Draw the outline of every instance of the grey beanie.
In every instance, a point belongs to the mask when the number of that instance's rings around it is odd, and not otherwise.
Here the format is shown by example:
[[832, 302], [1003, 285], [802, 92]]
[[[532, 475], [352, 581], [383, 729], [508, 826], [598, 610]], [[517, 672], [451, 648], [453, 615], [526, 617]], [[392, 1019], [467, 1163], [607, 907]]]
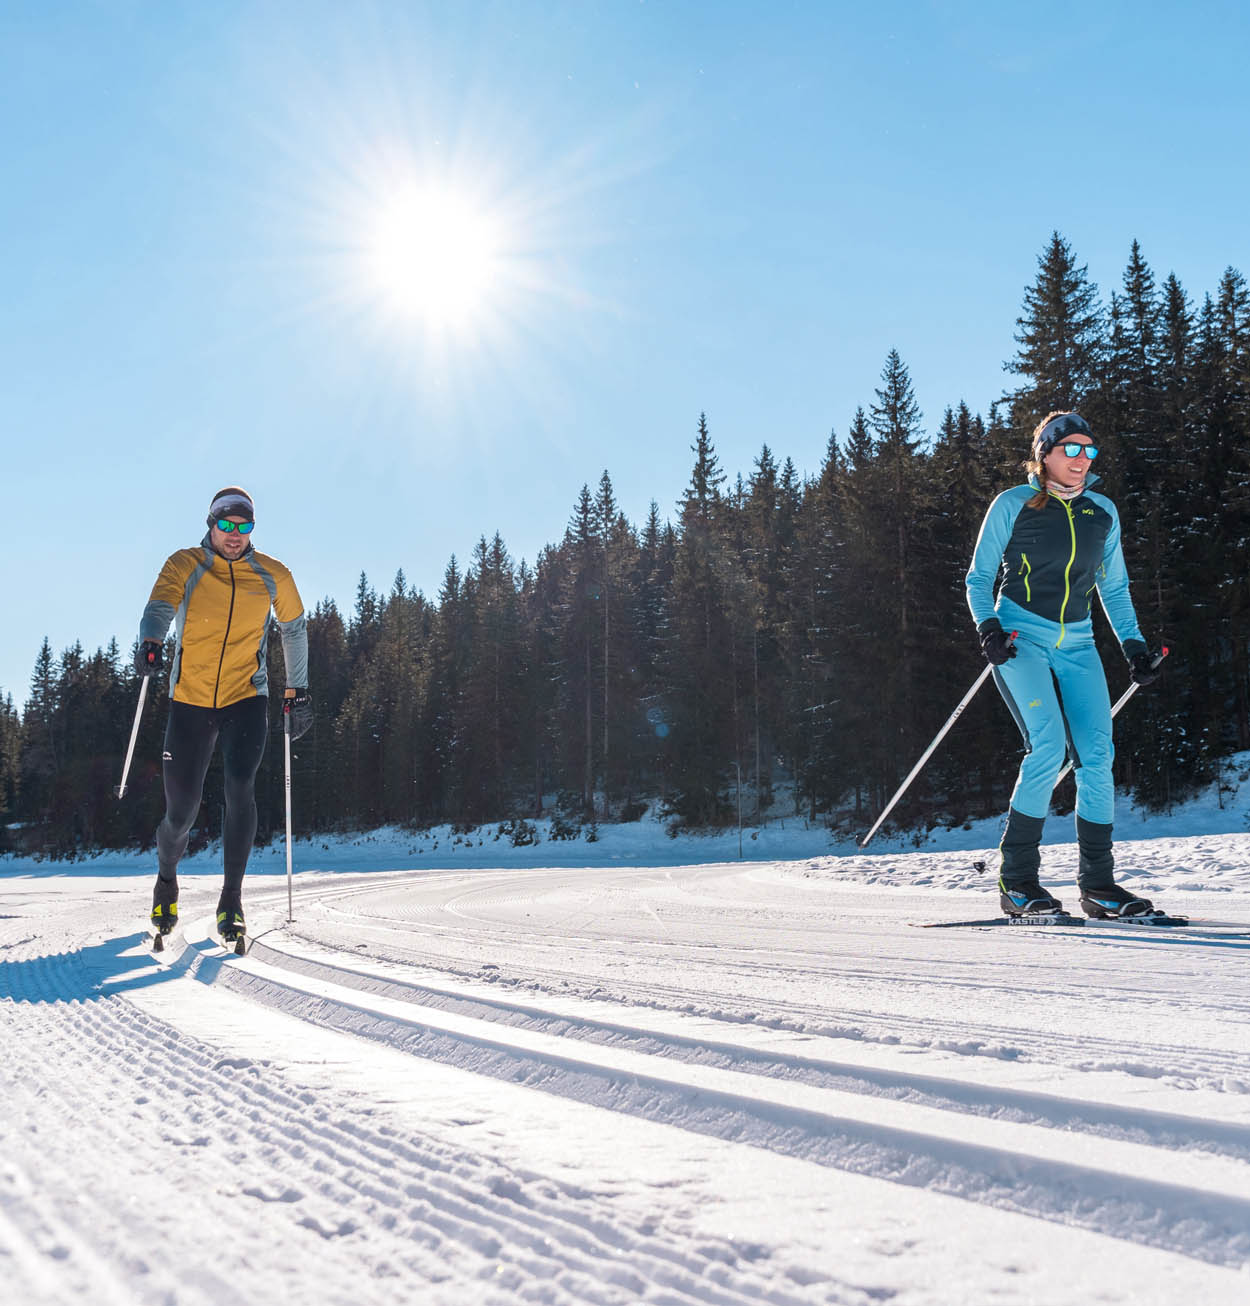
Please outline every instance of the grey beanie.
[[229, 486], [220, 490], [214, 495], [209, 507], [208, 520], [210, 525], [219, 518], [233, 516], [241, 517], [250, 522], [254, 521], [254, 506], [250, 495], [239, 486]]

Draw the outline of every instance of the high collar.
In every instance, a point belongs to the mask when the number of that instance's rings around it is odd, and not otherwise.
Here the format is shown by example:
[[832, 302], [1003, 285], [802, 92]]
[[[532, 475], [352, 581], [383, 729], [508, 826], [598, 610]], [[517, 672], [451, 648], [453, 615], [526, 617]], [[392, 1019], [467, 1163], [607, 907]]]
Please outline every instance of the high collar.
[[247, 558], [253, 551], [253, 545], [249, 539], [245, 549], [237, 559], [228, 559], [214, 549], [211, 542], [211, 528], [206, 533], [201, 543], [213, 559], [219, 559], [228, 564], [232, 562], [240, 562]]

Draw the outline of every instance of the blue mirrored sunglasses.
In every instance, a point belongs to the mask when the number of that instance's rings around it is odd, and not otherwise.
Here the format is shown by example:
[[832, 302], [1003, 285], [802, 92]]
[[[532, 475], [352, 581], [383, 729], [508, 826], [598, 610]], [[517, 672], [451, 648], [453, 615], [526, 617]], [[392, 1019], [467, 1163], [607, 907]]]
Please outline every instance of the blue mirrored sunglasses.
[[1078, 458], [1083, 450], [1090, 462], [1098, 457], [1099, 450], [1094, 444], [1085, 444], [1073, 441], [1064, 443], [1058, 446], [1068, 458]]
[[216, 527], [223, 532], [228, 534], [237, 530], [240, 535], [249, 535], [254, 528], [255, 523], [251, 521], [240, 523], [236, 523], [228, 519], [220, 518], [216, 520]]

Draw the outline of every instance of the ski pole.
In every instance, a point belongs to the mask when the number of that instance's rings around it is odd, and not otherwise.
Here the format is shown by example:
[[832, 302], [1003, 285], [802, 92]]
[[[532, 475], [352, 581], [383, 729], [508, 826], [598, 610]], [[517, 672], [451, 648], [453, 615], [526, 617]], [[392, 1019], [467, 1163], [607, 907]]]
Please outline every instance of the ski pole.
[[[995, 667], [988, 663], [902, 783], [872, 827], [858, 845], [861, 849], [867, 846], [879, 827], [919, 773], [931, 755], [979, 690]], [[1013, 631], [1008, 638], [1008, 644], [1014, 641], [1019, 632]]]
[[142, 679], [135, 715], [124, 764], [121, 782], [115, 791], [115, 796], [120, 800], [126, 792], [126, 784], [135, 746], [148, 685], [150, 677], [145, 675]]
[[[1142, 687], [1134, 680], [1111, 708], [1110, 718], [1115, 717], [1137, 690]], [[1074, 766], [1073, 760], [1068, 760], [1059, 774], [1055, 782], [1056, 788], [1072, 770]], [[1171, 650], [1165, 646], [1151, 664], [1152, 669], [1158, 669]]]
[[285, 699], [284, 706], [285, 799], [286, 845], [286, 861], [288, 892], [288, 923], [293, 922], [293, 889], [291, 779], [291, 699]]

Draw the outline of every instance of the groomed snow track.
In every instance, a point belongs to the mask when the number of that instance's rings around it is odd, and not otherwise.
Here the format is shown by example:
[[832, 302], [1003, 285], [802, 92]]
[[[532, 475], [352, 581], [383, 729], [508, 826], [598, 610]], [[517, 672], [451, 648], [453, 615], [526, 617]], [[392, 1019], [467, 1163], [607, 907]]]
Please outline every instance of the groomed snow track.
[[[883, 897], [866, 912], [765, 867], [442, 873], [306, 878], [293, 923], [271, 880], [249, 887], [250, 950], [236, 959], [209, 937], [208, 888], [183, 888], [187, 925], [157, 958], [141, 933], [88, 930], [90, 920], [133, 921], [135, 884], [9, 882], [0, 926], [0, 995], [6, 1053], [1, 1071], [0, 1279], [20, 1302], [322, 1302], [777, 1303], [971, 1300], [989, 1284], [1000, 1301], [1074, 1300], [1072, 1276], [1106, 1300], [1165, 1301], [1183, 1283], [1213, 1302], [1242, 1300], [1250, 1274], [1250, 1051], [1225, 1035], [1247, 1017], [1246, 944], [1239, 938], [1063, 940], [919, 938]], [[1013, 991], [1028, 1010], [1043, 1001], [1071, 1017], [1024, 1028], [1001, 1018]], [[1087, 990], [1098, 984], [1116, 1019], [1092, 1034]], [[1147, 1036], [1133, 1022], [1181, 1003], [1170, 1025]], [[39, 911], [58, 910], [55, 951]]]

